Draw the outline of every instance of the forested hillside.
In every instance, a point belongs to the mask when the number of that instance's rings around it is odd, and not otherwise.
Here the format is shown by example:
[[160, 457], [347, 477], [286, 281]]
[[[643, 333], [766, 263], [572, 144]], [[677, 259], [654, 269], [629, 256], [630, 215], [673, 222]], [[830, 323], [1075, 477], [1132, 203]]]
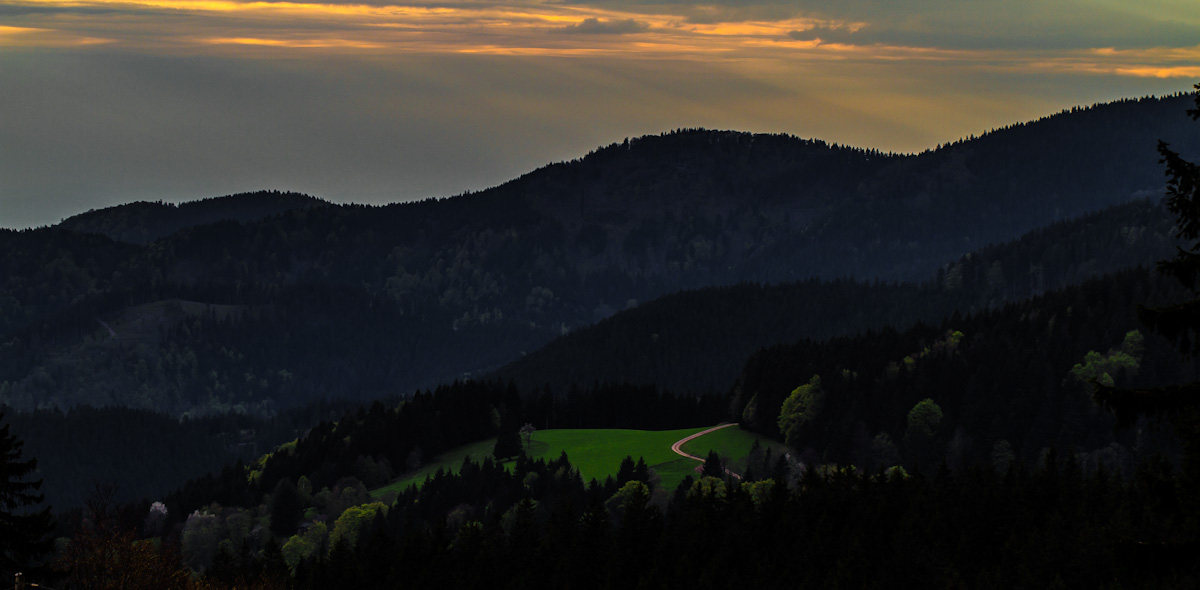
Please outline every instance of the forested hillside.
[[[577, 161], [553, 164], [486, 192], [385, 207], [325, 206], [298, 195], [242, 196], [180, 206], [141, 205], [93, 212], [56, 228], [0, 233], [0, 342], [8, 351], [0, 368], [0, 401], [18, 408], [123, 405], [182, 415], [238, 409], [269, 415], [273, 407], [319, 398], [371, 399], [493, 370], [565, 334], [645, 301], [683, 289], [743, 282], [846, 277], [924, 280], [951, 259], [1052, 222], [1160, 192], [1163, 178], [1151, 148], [1156, 138], [1172, 139], [1184, 153], [1200, 151], [1200, 140], [1180, 132], [1184, 97], [1125, 101], [1067, 112], [911, 156], [878, 153], [789, 137], [695, 130], [644, 137], [605, 147]], [[1006, 289], [1039, 291], [1062, 278], [1001, 264]], [[69, 231], [67, 227], [102, 232], [140, 245]], [[951, 266], [944, 277], [955, 286], [963, 270]], [[1046, 254], [1076, 264], [1070, 251]]]
[[1107, 274], [1139, 266], [1147, 268], [1173, 252], [1172, 223], [1165, 209], [1157, 202], [1137, 201], [1069, 221], [1056, 223], [1005, 243], [978, 250], [943, 266], [935, 275], [919, 283], [868, 283], [849, 281], [809, 281], [777, 284], [746, 284], [689, 291], [665, 296], [564, 336], [494, 373], [499, 379], [511, 379], [527, 390], [548, 385], [557, 390], [600, 382], [624, 382], [657, 386], [678, 392], [724, 392], [734, 384], [746, 358], [760, 348], [790, 343], [800, 336], [818, 342], [837, 336], [849, 336], [888, 326], [902, 330], [918, 322], [935, 323], [954, 312], [973, 313], [1058, 290]]
[[[852, 150], [784, 137], [693, 130], [632, 140], [478, 194], [389, 208], [304, 206], [257, 220], [192, 225], [142, 246], [61, 228], [4, 234], [5, 356], [0, 396], [34, 411], [7, 414], [46, 470], [47, 494], [76, 505], [60, 511], [51, 565], [33, 572], [63, 587], [262, 588], [392, 587], [416, 584], [457, 588], [803, 586], [974, 588], [1194, 588], [1200, 580], [1200, 420], [1196, 308], [1200, 303], [1200, 168], [1159, 145], [1168, 169], [1164, 215], [1154, 180], [1140, 150], [1105, 142], [1180, 131], [1152, 125], [1161, 109], [1179, 101], [1148, 99], [1073, 111], [909, 157]], [[410, 384], [497, 366], [556, 332], [567, 336], [485, 378], [454, 379], [409, 395]], [[654, 460], [611, 452], [620, 427], [662, 431], [641, 439]], [[18, 477], [33, 470], [4, 426], [0, 443]], [[17, 532], [35, 531], [50, 553], [48, 513], [35, 513]], [[105, 476], [155, 495], [130, 503], [103, 483]], [[684, 447], [723, 434], [741, 442], [714, 442], [702, 463]], [[537, 431], [572, 443], [577, 459], [534, 437]], [[101, 480], [82, 503], [69, 478]], [[163, 492], [181, 479], [214, 467], [223, 457], [242, 459]], [[761, 282], [797, 274], [810, 278], [778, 284]], [[586, 481], [575, 462], [604, 475]], [[109, 458], [90, 465], [87, 446]], [[881, 282], [921, 271], [919, 281]], [[688, 289], [641, 305], [642, 297]], [[961, 243], [993, 242], [965, 254]]]
[[161, 497], [189, 480], [220, 470], [240, 460], [249, 462], [278, 445], [296, 438], [323, 420], [332, 420], [356, 408], [356, 403], [311, 403], [286, 410], [269, 419], [253, 415], [230, 412], [193, 419], [184, 419], [139, 409], [76, 407], [67, 413], [53, 408], [23, 412], [7, 411], [0, 421], [24, 442], [24, 454], [39, 459], [39, 474], [46, 503], [63, 512], [81, 507], [98, 486], [110, 489], [114, 501], [129, 502], [148, 497]]
[[[150, 532], [179, 539], [180, 566], [202, 573], [208, 583], [227, 586], [286, 584], [316, 588], [346, 582], [368, 586], [424, 580], [467, 588], [556, 584], [664, 586], [731, 581], [887, 584], [874, 567], [901, 570], [933, 587], [1051, 585], [1064, 576], [1115, 587], [1189, 587], [1198, 570], [1186, 554], [1191, 525], [1179, 518], [1189, 492], [1172, 472], [1178, 446], [1167, 422], [1143, 418], [1130, 429], [1114, 429], [1114, 418], [1093, 402], [1087, 379], [1126, 384], [1153, 384], [1194, 378], [1197, 366], [1180, 362], [1173, 345], [1136, 330], [1135, 303], [1177, 300], [1181, 290], [1141, 270], [1121, 273], [997, 309], [900, 332], [891, 329], [820, 343], [807, 341], [763, 351], [748, 362], [731, 405], [749, 427], [780, 434], [798, 454], [752, 453], [744, 477], [689, 476], [676, 489], [659, 488], [654, 470], [634, 467], [604, 481], [583, 481], [566, 454], [554, 460], [464, 461], [459, 473], [436, 472], [419, 486], [379, 499], [367, 491], [432, 452], [531, 422], [557, 424], [576, 411], [596, 425], [622, 409], [667, 429], [680, 420], [704, 420], [713, 410], [693, 398], [645, 395], [628, 399], [629, 387], [564, 398], [489, 382], [453, 384], [394, 406], [375, 404], [326, 423], [254, 463], [195, 481], [157, 506], [143, 503], [124, 516]], [[76, 538], [81, 544], [106, 542], [93, 531]], [[728, 400], [710, 395], [718, 410], [729, 411]], [[782, 560], [803, 566], [798, 573], [779, 568]], [[586, 399], [604, 400], [593, 408], [578, 405]]]
[[1032, 463], [1050, 449], [1073, 453], [1080, 463], [1096, 468], [1100, 465], [1127, 473], [1153, 449], [1164, 450], [1161, 439], [1170, 428], [1141, 423], [1132, 429], [1115, 431], [1116, 420], [1092, 401], [1090, 379], [1130, 386], [1158, 385], [1194, 379], [1198, 365], [1181, 360], [1175, 346], [1157, 335], [1143, 333], [1135, 312], [1139, 304], [1159, 304], [1180, 299], [1185, 293], [1177, 284], [1143, 270], [1120, 273], [997, 310], [953, 317], [900, 332], [887, 327], [852, 337], [820, 341], [808, 340], [763, 350], [749, 359], [734, 389], [733, 414], [744, 426], [781, 440], [826, 462], [874, 467], [902, 462], [908, 466], [961, 465], [1000, 457]]
[[[1167, 383], [1190, 379], [1200, 366], [1181, 362], [1174, 346], [1155, 335], [1138, 332], [1136, 304], [1176, 300], [1183, 291], [1143, 268], [1116, 274], [1003, 307], [898, 331], [887, 327], [850, 337], [803, 341], [762, 350], [745, 361], [741, 378], [728, 394], [694, 397], [622, 384], [574, 387], [574, 392], [545, 388], [521, 390], [511, 382], [473, 381], [444, 386], [391, 408], [378, 403], [317, 427], [296, 444], [265, 458], [248, 484], [243, 476], [224, 477], [216, 489], [238, 489], [236, 503], [251, 501], [273, 488], [282, 477], [307, 479], [318, 488], [357, 474], [364, 460], [389, 465], [389, 472], [415, 468], [413, 456], [424, 457], [528, 423], [542, 427], [670, 429], [726, 419], [815, 456], [805, 459], [808, 463], [854, 465], [869, 471], [888, 466], [929, 467], [945, 462], [954, 467], [998, 458], [1033, 465], [1051, 448], [1073, 456], [1088, 469], [1105, 468], [1128, 474], [1152, 452], [1175, 453], [1169, 430], [1146, 421], [1133, 430], [1116, 431], [1114, 419], [1091, 399], [1090, 378], [1131, 385]], [[916, 433], [911, 411], [929, 397], [938, 408], [925, 439]], [[698, 356], [682, 367], [696, 369], [706, 361]]]

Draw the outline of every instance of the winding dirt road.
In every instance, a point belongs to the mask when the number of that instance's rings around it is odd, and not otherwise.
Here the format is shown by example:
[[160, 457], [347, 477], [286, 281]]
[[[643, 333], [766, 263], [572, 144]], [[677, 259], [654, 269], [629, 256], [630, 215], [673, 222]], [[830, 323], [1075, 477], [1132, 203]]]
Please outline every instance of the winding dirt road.
[[[674, 443], [671, 447], [672, 451], [684, 457], [699, 461], [702, 463], [695, 469], [700, 472], [706, 459], [686, 453], [681, 449], [682, 445], [694, 439], [718, 430], [739, 425], [737, 423], [724, 424], [701, 431], [684, 438]], [[737, 479], [741, 479], [740, 475], [726, 468], [725, 473]]]

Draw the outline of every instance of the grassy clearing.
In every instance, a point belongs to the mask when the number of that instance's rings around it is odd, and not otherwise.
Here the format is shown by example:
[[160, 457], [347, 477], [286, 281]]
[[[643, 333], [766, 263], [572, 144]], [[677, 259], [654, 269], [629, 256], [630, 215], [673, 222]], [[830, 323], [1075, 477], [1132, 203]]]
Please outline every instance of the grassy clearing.
[[781, 443], [764, 438], [759, 435], [734, 426], [722, 429], [694, 439], [683, 445], [682, 449], [686, 452], [704, 458], [710, 450], [716, 451], [720, 456], [728, 458], [730, 469], [737, 473], [745, 473], [746, 461], [755, 440], [759, 440], [763, 449], [771, 448], [773, 456], [778, 457], [783, 453], [787, 452], [786, 446]]
[[[557, 429], [537, 431], [526, 450], [529, 457], [551, 460], [566, 452], [573, 466], [579, 470], [585, 481], [615, 476], [624, 457], [643, 458], [660, 477], [660, 487], [673, 491], [687, 475], [694, 475], [698, 462], [675, 455], [670, 448], [673, 443], [706, 428], [691, 428], [668, 431], [653, 431], [610, 429]], [[391, 492], [399, 492], [411, 485], [419, 485], [439, 469], [457, 473], [465, 456], [478, 463], [491, 455], [495, 442], [494, 438], [459, 447], [442, 454], [418, 470], [371, 492], [372, 498], [380, 498]], [[731, 426], [687, 442], [682, 449], [697, 456], [705, 456], [711, 449], [730, 460], [730, 468], [739, 473], [744, 472], [747, 457], [754, 442], [760, 436]], [[782, 443], [761, 439], [762, 447], [771, 449], [774, 456], [787, 451]]]
[[535, 432], [528, 452], [533, 458], [555, 459], [565, 450], [571, 462], [580, 472], [585, 481], [595, 478], [601, 480], [609, 476], [615, 476], [623, 459], [628, 455], [636, 461], [640, 457], [660, 475], [662, 488], [673, 490], [696, 463], [683, 458], [671, 451], [670, 446], [680, 439], [705, 429], [703, 427], [665, 431], [620, 430], [616, 429], [556, 429]]
[[[673, 443], [705, 428], [692, 428], [670, 431], [654, 431], [603, 429], [557, 429], [536, 431], [526, 452], [530, 457], [553, 460], [565, 451], [574, 467], [579, 470], [585, 481], [595, 478], [601, 480], [609, 476], [615, 476], [624, 457], [642, 458], [660, 475], [662, 488], [673, 490], [685, 476], [692, 473], [696, 463], [673, 453], [670, 448]], [[442, 454], [418, 470], [371, 492], [372, 498], [379, 498], [390, 492], [399, 492], [411, 485], [419, 485], [430, 475], [441, 469], [457, 473], [465, 455], [478, 462], [491, 455], [495, 442], [493, 438], [457, 448]]]

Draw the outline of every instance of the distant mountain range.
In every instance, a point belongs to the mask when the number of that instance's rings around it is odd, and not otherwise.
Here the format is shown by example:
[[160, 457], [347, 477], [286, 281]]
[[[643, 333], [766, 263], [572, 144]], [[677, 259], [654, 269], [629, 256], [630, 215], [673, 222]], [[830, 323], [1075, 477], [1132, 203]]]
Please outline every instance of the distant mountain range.
[[[1186, 133], [1185, 97], [1130, 100], [1066, 112], [913, 155], [886, 154], [777, 135], [689, 129], [612, 144], [571, 162], [550, 165], [495, 188], [457, 197], [381, 207], [337, 206], [297, 194], [253, 193], [174, 206], [142, 203], [89, 212], [48, 229], [0, 232], [0, 400], [16, 408], [126, 405], [177, 414], [238, 410], [270, 414], [276, 407], [324, 397], [367, 399], [495, 370], [561, 336], [640, 304], [677, 291], [741, 283], [840, 279], [928, 282], [936, 278], [946, 291], [979, 282], [971, 297], [948, 299], [946, 305], [988, 305], [1131, 264], [1153, 261], [1169, 246], [1166, 217], [1146, 203], [1095, 220], [1102, 230], [1070, 224], [1029, 237], [1040, 244], [1028, 254], [995, 254], [986, 267], [961, 256], [1045, 226], [1161, 194], [1163, 175], [1153, 145], [1162, 138], [1187, 155], [1200, 153], [1200, 141]], [[828, 324], [858, 331], [880, 322], [910, 322], [947, 313], [934, 301], [896, 317], [872, 302], [892, 296], [880, 289], [859, 300], [873, 309], [840, 323], [833, 311], [820, 311]], [[862, 286], [829, 287], [810, 282], [788, 287], [798, 309], [817, 291], [838, 298], [839, 288], [869, 292]], [[1086, 240], [1126, 240], [1129, 252], [1099, 261]], [[927, 297], [909, 287], [888, 287], [908, 297]], [[722, 387], [716, 372], [706, 385]]]

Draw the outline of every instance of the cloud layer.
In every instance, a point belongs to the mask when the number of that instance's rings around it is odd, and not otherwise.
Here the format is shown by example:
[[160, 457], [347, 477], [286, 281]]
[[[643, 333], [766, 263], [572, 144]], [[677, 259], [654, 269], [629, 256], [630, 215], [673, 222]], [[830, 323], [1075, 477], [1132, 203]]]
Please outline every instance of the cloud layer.
[[[837, 2], [809, 0], [718, 0], [702, 3], [625, 0], [591, 0], [562, 3], [537, 0], [495, 1], [419, 1], [323, 2], [212, 0], [19, 0], [0, 4], [7, 25], [0, 27], [0, 46], [45, 48], [105, 44], [133, 50], [186, 54], [227, 54], [231, 46], [242, 54], [257, 49], [264, 56], [281, 49], [387, 53], [487, 53], [533, 55], [617, 54], [638, 57], [679, 57], [699, 60], [760, 58], [783, 60], [842, 58], [891, 60], [960, 58], [1021, 68], [1029, 61], [1051, 66], [1058, 61], [1075, 71], [1080, 60], [1091, 59], [1090, 69], [1132, 75], [1159, 67], [1157, 75], [1190, 76], [1200, 50], [1200, 3], [1180, 0], [1115, 1], [1111, 0], [1010, 0], [1002, 3], [983, 0], [844, 0]], [[555, 34], [563, 31], [595, 34], [570, 38]], [[1094, 53], [1102, 48], [1117, 50], [1107, 54]]]

